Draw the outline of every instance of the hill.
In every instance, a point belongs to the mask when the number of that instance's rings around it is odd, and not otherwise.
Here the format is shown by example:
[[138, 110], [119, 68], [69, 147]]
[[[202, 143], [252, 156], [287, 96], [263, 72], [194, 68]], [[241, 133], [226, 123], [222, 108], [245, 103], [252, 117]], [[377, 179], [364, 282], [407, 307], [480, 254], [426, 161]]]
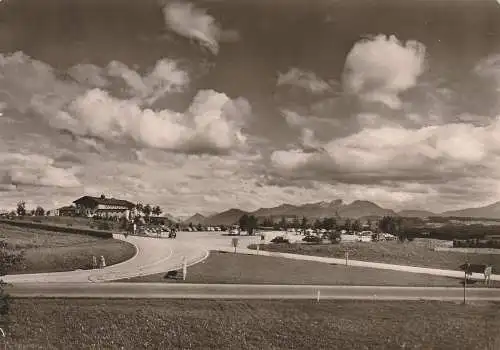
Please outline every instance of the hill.
[[441, 216], [454, 217], [468, 217], [500, 219], [500, 202], [496, 202], [487, 206], [471, 208], [460, 209], [462, 210], [447, 211], [442, 213]]
[[190, 224], [190, 223], [194, 225], [203, 224], [207, 218], [201, 214], [200, 213], [196, 213], [196, 214], [184, 220], [183, 221], [184, 224]]
[[251, 213], [253, 215], [260, 217], [264, 217], [295, 216], [300, 217], [304, 216], [312, 219], [316, 218], [333, 217], [347, 218], [377, 217], [387, 215], [397, 215], [393, 210], [382, 208], [376, 204], [368, 201], [355, 201], [349, 204], [345, 204], [341, 199], [337, 199], [330, 202], [325, 201], [313, 203], [309, 203], [302, 205], [297, 205], [283, 204], [279, 206], [271, 208], [261, 208]]
[[368, 201], [362, 201], [358, 200], [346, 205], [341, 206], [338, 211], [338, 215], [343, 218], [348, 218], [357, 219], [363, 217], [375, 217], [390, 216], [394, 216], [397, 214], [392, 210], [383, 208], [372, 202]]
[[229, 210], [213, 215], [209, 217], [204, 220], [203, 224], [208, 225], [231, 225], [236, 224], [243, 215], [248, 213], [239, 209], [229, 209]]
[[438, 214], [429, 211], [423, 210], [401, 210], [403, 211], [399, 211], [397, 214], [402, 217], [419, 217], [421, 218], [438, 216]]

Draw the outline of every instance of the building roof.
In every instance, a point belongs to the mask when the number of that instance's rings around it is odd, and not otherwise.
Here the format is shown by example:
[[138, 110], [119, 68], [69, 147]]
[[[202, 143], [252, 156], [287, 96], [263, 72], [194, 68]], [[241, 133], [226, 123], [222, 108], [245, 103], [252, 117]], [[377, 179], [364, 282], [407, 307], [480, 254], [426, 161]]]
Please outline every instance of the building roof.
[[84, 196], [72, 202], [76, 203], [84, 201], [91, 201], [97, 204], [107, 205], [120, 206], [127, 207], [127, 208], [136, 206], [133, 203], [126, 200], [122, 200], [113, 198], [106, 198], [102, 196], [100, 197], [86, 196]]
[[59, 210], [74, 210], [77, 209], [71, 206], [64, 206], [58, 209]]

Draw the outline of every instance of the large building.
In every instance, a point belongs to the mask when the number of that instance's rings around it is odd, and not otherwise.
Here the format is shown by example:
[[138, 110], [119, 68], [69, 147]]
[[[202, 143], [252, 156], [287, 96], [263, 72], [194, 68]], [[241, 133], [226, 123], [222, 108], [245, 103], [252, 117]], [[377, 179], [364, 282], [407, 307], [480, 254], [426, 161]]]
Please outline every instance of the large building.
[[106, 198], [103, 194], [99, 197], [85, 196], [73, 201], [77, 212], [79, 216], [95, 217], [94, 216], [107, 218], [112, 217], [125, 217], [130, 218], [136, 205], [128, 201], [112, 198]]

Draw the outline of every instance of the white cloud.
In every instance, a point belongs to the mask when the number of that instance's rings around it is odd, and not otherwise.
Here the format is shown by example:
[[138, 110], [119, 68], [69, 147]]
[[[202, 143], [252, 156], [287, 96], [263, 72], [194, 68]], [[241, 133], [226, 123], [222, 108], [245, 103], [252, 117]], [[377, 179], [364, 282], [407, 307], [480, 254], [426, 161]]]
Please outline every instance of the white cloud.
[[335, 139], [323, 144], [323, 151], [312, 154], [295, 151], [276, 151], [271, 158], [272, 164], [281, 169], [294, 170], [294, 176], [299, 171], [322, 171], [330, 174], [332, 178], [339, 177], [344, 181], [349, 181], [340, 174], [351, 174], [356, 176], [358, 181], [372, 182], [397, 177], [409, 180], [419, 180], [424, 176], [437, 180], [443, 177], [459, 177], [471, 172], [486, 171], [495, 174], [500, 168], [497, 161], [500, 154], [500, 142], [497, 137], [500, 127], [500, 118], [498, 118], [488, 126], [475, 126], [471, 124], [450, 124], [412, 129], [391, 126], [368, 128], [346, 137]]
[[305, 89], [314, 93], [324, 93], [331, 90], [331, 86], [325, 81], [319, 78], [315, 73], [301, 70], [297, 68], [291, 68], [288, 72], [284, 73], [279, 73], [277, 81], [277, 86], [287, 85], [296, 86]]
[[24, 185], [68, 188], [81, 186], [81, 183], [75, 174], [76, 168], [66, 169], [55, 167], [53, 159], [42, 155], [33, 154], [9, 153], [0, 153], [0, 169], [3, 173], [1, 184], [8, 186], [15, 186]]
[[347, 56], [344, 71], [344, 87], [348, 92], [358, 95], [362, 100], [373, 102], [380, 102], [394, 109], [401, 107], [400, 93], [416, 85], [418, 77], [425, 71], [425, 46], [417, 41], [409, 41], [402, 43], [394, 36], [379, 35], [369, 39], [363, 40], [355, 44]]
[[[0, 56], [0, 85], [8, 92], [0, 96], [8, 106], [24, 113], [30, 110], [42, 115], [51, 127], [76, 134], [80, 145], [84, 143], [98, 151], [103, 149], [92, 137], [108, 142], [121, 144], [131, 142], [143, 147], [159, 148], [171, 151], [193, 153], [224, 153], [245, 145], [246, 139], [242, 129], [251, 110], [248, 102], [241, 98], [231, 100], [227, 95], [211, 90], [199, 91], [190, 107], [183, 114], [166, 109], [152, 109], [147, 107], [166, 94], [182, 90], [190, 81], [186, 72], [180, 69], [174, 61], [166, 59], [159, 60], [149, 73], [142, 75], [117, 61], [113, 61], [104, 69], [91, 65], [76, 65], [68, 71], [76, 80], [69, 82], [57, 78], [57, 72], [51, 67], [43, 63], [32, 59], [20, 52], [12, 55]], [[109, 84], [117, 83], [111, 78], [118, 78], [129, 90], [128, 96], [119, 98], [107, 90]], [[88, 88], [94, 85], [104, 85], [104, 88]]]
[[109, 76], [116, 77], [123, 79], [130, 89], [130, 95], [135, 97], [148, 104], [152, 104], [167, 93], [181, 91], [189, 82], [189, 78], [186, 72], [182, 70], [178, 67], [176, 62], [168, 59], [160, 59], [150, 73], [143, 77], [137, 72], [131, 69], [126, 65], [117, 61], [111, 61], [107, 68], [107, 73]]
[[87, 85], [93, 87], [97, 87], [102, 88], [108, 86], [109, 82], [104, 75], [105, 74], [104, 69], [95, 65], [91, 64], [79, 64], [72, 67], [68, 70], [68, 74], [77, 81], [82, 84]]
[[156, 111], [149, 109], [143, 109], [133, 100], [123, 100], [112, 97], [105, 91], [98, 89], [92, 89], [72, 102], [67, 111], [59, 112], [51, 121], [51, 125], [57, 128], [69, 130], [77, 135], [98, 137], [113, 142], [123, 142], [130, 139], [142, 146], [176, 151], [201, 153], [206, 152], [213, 153], [226, 152], [245, 144], [245, 138], [241, 131], [241, 127], [245, 117], [250, 113], [249, 104], [244, 100], [232, 100], [224, 94], [209, 90], [199, 92], [187, 112], [183, 114], [167, 110]]
[[167, 4], [163, 7], [163, 13], [165, 22], [168, 28], [179, 35], [198, 41], [200, 45], [206, 47], [212, 54], [216, 55], [219, 50], [219, 41], [222, 37], [226, 37], [231, 40], [237, 39], [237, 35], [234, 31], [228, 32], [225, 34], [212, 16], [206, 13], [206, 10], [197, 8], [191, 3], [186, 3], [175, 1]]

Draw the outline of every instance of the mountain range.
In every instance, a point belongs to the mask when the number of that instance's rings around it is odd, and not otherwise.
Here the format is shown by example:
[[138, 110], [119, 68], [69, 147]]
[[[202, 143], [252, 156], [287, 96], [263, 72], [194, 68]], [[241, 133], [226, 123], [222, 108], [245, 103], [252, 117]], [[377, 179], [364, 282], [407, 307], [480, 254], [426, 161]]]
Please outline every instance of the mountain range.
[[183, 220], [184, 223], [211, 225], [231, 225], [238, 222], [239, 218], [244, 214], [253, 215], [259, 218], [271, 217], [278, 219], [284, 216], [289, 217], [295, 216], [300, 218], [305, 216], [309, 219], [314, 219], [328, 217], [336, 217], [340, 219], [348, 218], [353, 219], [373, 218], [385, 216], [420, 217], [442, 216], [445, 217], [467, 217], [500, 219], [500, 201], [483, 207], [472, 208], [468, 208], [440, 213], [434, 213], [430, 211], [422, 210], [404, 210], [397, 212], [391, 209], [384, 208], [372, 202], [359, 200], [349, 203], [345, 203], [342, 199], [337, 199], [330, 202], [325, 201], [300, 205], [284, 204], [275, 207], [267, 208], [261, 208], [252, 212], [248, 212], [234, 208], [208, 216], [204, 216], [198, 213], [187, 219]]

